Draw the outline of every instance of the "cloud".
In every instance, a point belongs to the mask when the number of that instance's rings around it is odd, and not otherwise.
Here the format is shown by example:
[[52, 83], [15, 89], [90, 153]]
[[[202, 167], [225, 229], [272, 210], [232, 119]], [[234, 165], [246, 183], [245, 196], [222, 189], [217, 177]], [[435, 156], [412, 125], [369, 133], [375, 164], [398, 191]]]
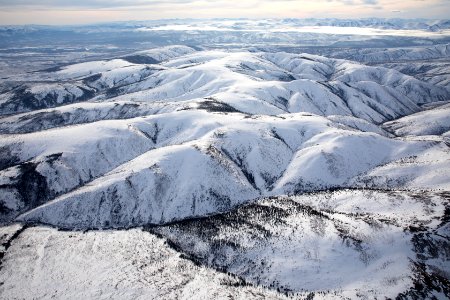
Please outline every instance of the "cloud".
[[353, 0], [326, 0], [329, 2], [338, 2], [347, 5], [378, 5], [379, 3], [379, 1], [377, 0], [361, 0], [357, 1]]
[[[106, 8], [125, 7], [144, 6], [148, 6], [164, 4], [187, 4], [192, 3], [197, 1], [187, 0], [126, 0], [80, 0], [76, 1], [66, 0], [42, 0], [38, 1], [34, 0], [17, 0], [13, 1], [7, 0], [0, 0], [0, 6], [9, 7], [27, 6], [32, 7], [64, 8], [67, 7], [90, 8]], [[204, 2], [216, 2], [219, 0], [207, 0]]]
[[376, 0], [364, 0], [362, 1], [364, 4], [371, 5], [377, 5], [378, 3], [378, 1]]
[[[127, 7], [152, 6], [182, 4], [191, 4], [195, 3], [212, 4], [217, 3], [221, 5], [234, 5], [240, 3], [234, 0], [80, 0], [76, 1], [68, 0], [42, 0], [38, 1], [34, 0], [17, 0], [13, 1], [9, 0], [0, 0], [0, 7], [17, 7], [21, 6], [36, 7], [61, 8], [69, 7], [88, 8], [106, 8]], [[378, 4], [379, 0], [325, 0], [328, 2], [337, 2], [349, 5], [374, 5]], [[243, 0], [239, 2], [250, 2], [254, 4], [261, 4], [273, 2], [296, 2], [300, 4], [307, 3], [313, 3], [324, 2], [322, 1], [283, 0], [263, 0], [255, 1]]]
[[429, 0], [425, 1], [417, 0], [75, 0], [0, 0], [0, 24], [18, 24], [34, 22], [41, 24], [61, 24], [88, 23], [94, 20], [98, 22], [179, 18], [316, 18], [355, 18], [378, 17], [384, 18], [398, 17], [398, 12], [402, 11], [402, 17], [409, 18], [448, 18], [450, 11], [447, 0]]

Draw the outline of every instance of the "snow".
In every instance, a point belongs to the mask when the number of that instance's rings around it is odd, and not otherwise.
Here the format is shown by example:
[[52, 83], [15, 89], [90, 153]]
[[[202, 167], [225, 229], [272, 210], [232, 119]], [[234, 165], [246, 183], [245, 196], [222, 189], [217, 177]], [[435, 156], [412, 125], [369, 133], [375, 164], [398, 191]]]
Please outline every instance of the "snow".
[[232, 277], [204, 267], [200, 267], [189, 261], [180, 257], [179, 253], [169, 248], [164, 240], [139, 229], [134, 229], [126, 231], [66, 232], [44, 227], [28, 228], [14, 243], [4, 259], [0, 279], [3, 283], [0, 287], [0, 292], [4, 298], [45, 299], [51, 298], [78, 299], [162, 299], [187, 299], [211, 297], [222, 299], [229, 297], [236, 299], [285, 299], [282, 295], [256, 287], [231, 286], [239, 281]]
[[355, 61], [375, 63], [388, 62], [399, 62], [404, 61], [413, 62], [419, 60], [426, 60], [448, 58], [450, 55], [450, 44], [441, 44], [427, 47], [418, 47], [378, 49], [353, 49], [345, 51], [338, 51], [333, 54], [333, 57], [350, 59]]
[[[171, 46], [135, 52], [115, 58], [79, 63], [37, 73], [14, 77], [18, 81], [0, 82], [0, 224], [1, 249], [0, 292], [4, 298], [107, 298], [196, 299], [200, 298], [279, 299], [286, 293], [299, 298], [393, 298], [403, 294], [418, 298], [417, 286], [425, 285], [420, 295], [442, 297], [447, 292], [441, 279], [448, 271], [448, 226], [446, 218], [450, 185], [450, 153], [448, 149], [450, 133], [449, 91], [446, 85], [445, 67], [436, 67], [435, 62], [414, 61], [408, 69], [401, 62], [447, 57], [447, 46], [390, 50], [385, 55], [373, 49], [338, 50], [333, 58], [310, 54], [204, 47]], [[238, 31], [249, 22], [257, 29], [278, 25], [268, 35], [291, 28], [297, 30], [362, 27], [373, 34], [405, 30], [408, 26], [417, 31], [448, 30], [446, 22], [390, 22], [374, 19], [346, 22], [330, 19], [320, 24], [315, 20], [275, 20], [259, 24], [252, 21], [208, 20], [194, 24], [174, 24], [191, 31], [208, 30]], [[381, 65], [369, 66], [341, 58], [352, 58]], [[169, 30], [156, 23], [151, 28]], [[409, 70], [413, 77], [395, 70]], [[433, 287], [423, 279], [433, 278]]]
[[187, 55], [192, 53], [196, 51], [196, 50], [190, 47], [180, 45], [176, 45], [174, 46], [170, 46], [141, 51], [133, 53], [132, 55], [138, 55], [148, 57], [153, 59], [159, 62], [163, 62], [169, 60], [174, 59], [178, 57]]
[[[194, 110], [185, 110], [140, 118], [117, 121], [105, 121], [11, 137], [4, 140], [14, 153], [21, 153], [23, 161], [32, 159], [39, 162], [37, 170], [47, 178], [47, 183], [60, 197], [23, 215], [20, 220], [36, 221], [66, 227], [91, 227], [112, 226], [117, 227], [161, 223], [223, 211], [265, 195], [278, 195], [341, 186], [347, 187], [353, 181], [358, 185], [364, 184], [366, 177], [391, 165], [399, 169], [397, 161], [414, 156], [440, 160], [446, 167], [449, 157], [443, 145], [434, 141], [404, 141], [387, 138], [376, 134], [342, 129], [325, 117], [300, 114], [287, 114], [280, 117], [260, 116], [250, 118], [239, 113], [225, 114]], [[420, 171], [414, 181], [400, 182], [397, 186], [413, 188], [424, 187], [448, 186], [448, 175], [439, 168], [428, 167]], [[51, 164], [43, 159], [55, 153], [64, 153]], [[391, 173], [382, 174], [385, 181], [399, 176], [390, 167]], [[63, 136], [72, 136], [70, 142], [62, 144], [56, 142]], [[87, 184], [68, 193], [80, 181]], [[438, 181], [429, 180], [436, 176], [436, 172], [440, 173]], [[386, 187], [382, 181], [374, 186]], [[74, 171], [79, 176], [72, 180]], [[117, 208], [121, 213], [116, 216]], [[422, 163], [413, 166], [421, 167]]]
[[[242, 111], [254, 114], [279, 114], [285, 112], [308, 112], [326, 115], [338, 114], [355, 116], [379, 123], [394, 118], [419, 111], [417, 104], [448, 98], [448, 93], [445, 89], [437, 88], [392, 70], [364, 66], [344, 61], [327, 59], [323, 57], [308, 55], [296, 55], [284, 53], [269, 54], [209, 52], [203, 51], [188, 55], [184, 58], [179, 58], [174, 62], [164, 64], [172, 68], [158, 72], [138, 83], [129, 85], [121, 91], [124, 95], [111, 99], [100, 96], [96, 98], [103, 101], [120, 100], [147, 101], [185, 101], [200, 98], [211, 97], [229, 104]], [[328, 85], [322, 82], [329, 79]]]
[[[268, 290], [281, 290], [301, 300], [313, 291], [319, 299], [340, 299], [360, 297], [394, 297], [409, 290], [417, 279], [414, 269], [414, 262], [423, 262], [442, 272], [449, 268], [445, 255], [426, 257], [427, 246], [432, 252], [435, 243], [448, 234], [448, 230], [442, 226], [441, 220], [445, 213], [446, 193], [360, 190], [341, 190], [290, 197], [267, 198], [227, 213], [156, 227], [115, 230], [63, 231], [41, 226], [26, 228], [13, 240], [2, 262], [0, 293], [7, 297], [38, 298], [56, 297], [73, 298], [160, 298], [175, 299], [229, 296], [238, 299], [284, 299], [283, 294]], [[4, 239], [9, 239], [22, 226], [16, 224], [1, 228]], [[420, 241], [425, 231], [429, 239], [424, 247]], [[215, 271], [222, 269], [243, 279]], [[411, 226], [423, 229], [416, 233], [408, 230]], [[251, 285], [236, 284], [244, 280]], [[30, 283], [22, 286], [23, 281]]]
[[350, 116], [335, 115], [331, 115], [327, 117], [327, 118], [336, 123], [342, 124], [342, 125], [346, 126], [346, 128], [350, 127], [360, 131], [366, 132], [370, 132], [374, 133], [388, 137], [392, 136], [387, 132], [378, 126], [365, 120], [358, 118]]
[[152, 31], [193, 32], [212, 32], [227, 33], [231, 32], [284, 33], [308, 33], [334, 35], [379, 36], [395, 36], [424, 37], [450, 35], [449, 26], [445, 24], [445, 20], [432, 22], [424, 20], [379, 19], [354, 19], [350, 20], [334, 19], [304, 19], [291, 19], [239, 20], [219, 19], [207, 20], [175, 20], [163, 23], [157, 22], [153, 24], [143, 24], [133, 31], [140, 32]]
[[[443, 196], [436, 194], [414, 194], [343, 190], [332, 193], [321, 193], [290, 198], [274, 198], [266, 199], [223, 215], [152, 228], [151, 230], [167, 238], [183, 251], [197, 258], [206, 265], [225, 269], [252, 282], [286, 291], [326, 291], [326, 296], [335, 293], [340, 297], [394, 297], [411, 286], [411, 261], [416, 260], [412, 245], [412, 234], [403, 229], [409, 226], [423, 224], [433, 229], [439, 226], [439, 220], [444, 213]], [[438, 260], [441, 267], [445, 268], [445, 256]]]
[[344, 190], [331, 193], [332, 194], [321, 193], [298, 196], [293, 198], [296, 202], [313, 207], [317, 210], [326, 210], [344, 214], [367, 215], [374, 216], [379, 219], [388, 220], [393, 224], [405, 228], [412, 224], [422, 224], [433, 227], [439, 224], [439, 219], [445, 211], [445, 204], [439, 194], [429, 194], [424, 200], [422, 192], [405, 193], [400, 191], [393, 191], [388, 193], [374, 190]]
[[62, 79], [73, 79], [81, 77], [93, 75], [98, 73], [110, 71], [119, 68], [127, 67], [134, 65], [122, 59], [113, 59], [115, 60], [103, 61], [95, 61], [70, 65], [57, 72], [56, 71], [56, 76]]
[[[26, 103], [16, 103], [21, 94], [19, 90], [2, 94], [0, 102], [6, 113], [20, 112], [61, 105], [80, 101], [153, 102], [197, 101], [203, 98], [211, 97], [228, 104], [243, 112], [254, 114], [278, 114], [288, 112], [307, 112], [324, 115], [347, 115], [365, 119], [370, 122], [379, 123], [420, 111], [418, 104], [447, 100], [449, 96], [448, 90], [386, 68], [366, 66], [347, 61], [327, 58], [309, 54], [267, 53], [250, 52], [196, 51], [190, 48], [175, 46], [171, 48], [153, 49], [140, 55], [148, 55], [165, 61], [160, 64], [130, 64], [121, 59], [90, 62], [66, 66], [60, 71], [42, 75], [56, 82], [50, 84], [44, 89], [50, 91], [55, 90], [54, 85], [62, 86], [50, 94], [57, 99], [42, 100], [47, 94], [41, 93], [46, 85], [28, 84], [37, 87], [29, 91], [30, 100]], [[73, 79], [79, 80], [75, 85]], [[68, 81], [62, 85], [61, 81]]]
[[443, 105], [436, 108], [414, 114], [383, 124], [383, 127], [398, 136], [414, 136], [437, 135], [441, 135], [450, 130], [450, 105]]

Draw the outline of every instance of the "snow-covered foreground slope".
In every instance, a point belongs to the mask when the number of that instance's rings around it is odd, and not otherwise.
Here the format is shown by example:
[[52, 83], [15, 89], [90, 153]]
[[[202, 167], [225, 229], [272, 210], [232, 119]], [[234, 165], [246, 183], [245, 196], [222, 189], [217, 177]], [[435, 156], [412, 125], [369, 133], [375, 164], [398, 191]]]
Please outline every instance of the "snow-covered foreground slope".
[[91, 231], [63, 231], [39, 226], [27, 228], [17, 224], [1, 228], [0, 235], [7, 248], [1, 262], [0, 277], [0, 293], [7, 298], [25, 298], [44, 299], [50, 297], [70, 299], [86, 298], [143, 299], [204, 299], [229, 297], [235, 299], [276, 299], [295, 298], [333, 299], [395, 297], [443, 299], [449, 295], [449, 252], [448, 207], [450, 199], [448, 193], [359, 191], [342, 190], [329, 193], [308, 194], [294, 197], [272, 197], [239, 208], [227, 213], [165, 225], [118, 231], [111, 230]]
[[[447, 194], [364, 191], [343, 190], [331, 193], [321, 193], [289, 198], [270, 198], [238, 209], [226, 214], [176, 223], [166, 226], [149, 228], [149, 230], [167, 238], [192, 259], [203, 264], [238, 275], [248, 281], [285, 292], [316, 292], [320, 299], [322, 291], [329, 296], [337, 293], [338, 297], [362, 298], [395, 297], [400, 295], [418, 298], [435, 296], [441, 298], [449, 295], [448, 276], [449, 266], [449, 236], [447, 214], [449, 199]], [[427, 287], [422, 280], [431, 280], [435, 285], [435, 289]], [[423, 286], [422, 291], [416, 286]]]
[[[3, 299], [125, 299], [224, 299], [228, 298], [239, 299], [287, 299], [278, 293], [253, 286], [246, 286], [244, 282], [238, 278], [196, 265], [183, 257], [176, 251], [170, 248], [164, 240], [139, 229], [123, 231], [75, 232], [64, 232], [44, 227], [34, 227], [25, 230], [14, 240], [2, 262], [0, 274], [0, 293]], [[18, 228], [5, 228], [0, 229], [2, 235], [13, 235]]]

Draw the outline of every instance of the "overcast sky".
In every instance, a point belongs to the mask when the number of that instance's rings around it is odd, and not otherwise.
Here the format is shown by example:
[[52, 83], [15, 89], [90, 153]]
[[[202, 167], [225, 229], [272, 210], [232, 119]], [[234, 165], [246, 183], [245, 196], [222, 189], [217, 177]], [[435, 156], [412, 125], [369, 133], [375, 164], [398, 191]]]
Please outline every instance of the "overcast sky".
[[75, 24], [101, 22], [129, 20], [143, 20], [173, 18], [203, 18], [226, 17], [233, 18], [237, 17], [252, 18], [289, 18], [320, 17], [351, 18], [374, 17], [389, 18], [393, 17], [404, 18], [426, 18], [437, 19], [450, 18], [450, 0], [315, 0], [311, 1], [301, 0], [172, 0], [78, 0], [74, 1], [64, 0], [0, 0], [0, 24]]

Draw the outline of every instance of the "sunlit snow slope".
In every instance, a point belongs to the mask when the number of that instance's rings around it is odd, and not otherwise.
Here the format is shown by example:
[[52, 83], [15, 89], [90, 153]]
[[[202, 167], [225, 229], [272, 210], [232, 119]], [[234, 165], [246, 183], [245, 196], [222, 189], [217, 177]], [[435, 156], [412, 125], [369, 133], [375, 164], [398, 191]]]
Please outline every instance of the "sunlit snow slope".
[[[212, 277], [207, 287], [217, 295], [247, 299], [286, 296], [310, 297], [313, 292], [342, 297], [448, 297], [448, 246], [448, 220], [450, 179], [449, 90], [443, 85], [435, 85], [387, 68], [368, 66], [350, 61], [308, 54], [290, 54], [283, 52], [207, 51], [185, 46], [172, 46], [133, 53], [108, 60], [84, 62], [17, 76], [0, 84], [0, 223], [18, 222], [22, 224], [2, 228], [3, 252], [0, 292], [12, 298], [45, 297], [50, 288], [43, 274], [54, 276], [59, 288], [54, 296], [82, 297], [117, 296], [110, 284], [101, 284], [97, 294], [91, 289], [84, 290], [85, 280], [61, 280], [80, 277], [80, 270], [70, 268], [59, 255], [78, 258], [85, 263], [98, 259], [102, 268], [95, 268], [95, 276], [125, 287], [119, 298], [136, 297], [143, 294], [132, 288], [137, 286], [155, 297], [201, 297], [207, 292], [199, 282]], [[79, 254], [62, 245], [73, 236], [44, 227], [28, 228], [37, 224], [70, 230], [123, 229], [142, 227], [128, 232], [74, 234], [81, 248], [92, 248]], [[139, 262], [141, 271], [135, 271], [127, 262], [129, 255], [126, 251], [115, 253], [117, 259], [111, 262], [110, 253], [95, 250], [94, 244], [118, 247], [116, 237], [123, 240], [124, 249], [140, 250], [129, 258]], [[18, 256], [23, 264], [45, 259], [46, 263], [37, 266], [32, 270], [12, 269]], [[117, 264], [118, 277], [106, 276], [103, 264]], [[145, 250], [156, 254], [162, 262], [146, 264]], [[30, 277], [30, 288], [18, 289], [15, 284]], [[154, 289], [150, 291], [141, 278], [147, 278]], [[183, 253], [172, 265], [176, 250]], [[181, 283], [172, 289], [173, 280]], [[59, 267], [64, 274], [54, 273]]]
[[[383, 122], [421, 111], [421, 104], [448, 100], [449, 94], [445, 88], [437, 87], [389, 69], [370, 67], [342, 60], [330, 59], [318, 56], [281, 53], [267, 53], [200, 51], [184, 46], [173, 46], [135, 53], [122, 58], [71, 65], [39, 74], [25, 75], [22, 81], [3, 83], [15, 87], [2, 95], [2, 113], [13, 115], [3, 117], [0, 128], [4, 134], [0, 141], [1, 190], [2, 219], [8, 222], [24, 212], [20, 219], [70, 227], [130, 226], [166, 222], [228, 210], [237, 205], [262, 197], [341, 187], [402, 188], [448, 188], [449, 151], [444, 139], [393, 139], [398, 132], [377, 126]], [[443, 109], [437, 117], [445, 118], [447, 111]], [[37, 82], [37, 77], [46, 79], [46, 83]]]

